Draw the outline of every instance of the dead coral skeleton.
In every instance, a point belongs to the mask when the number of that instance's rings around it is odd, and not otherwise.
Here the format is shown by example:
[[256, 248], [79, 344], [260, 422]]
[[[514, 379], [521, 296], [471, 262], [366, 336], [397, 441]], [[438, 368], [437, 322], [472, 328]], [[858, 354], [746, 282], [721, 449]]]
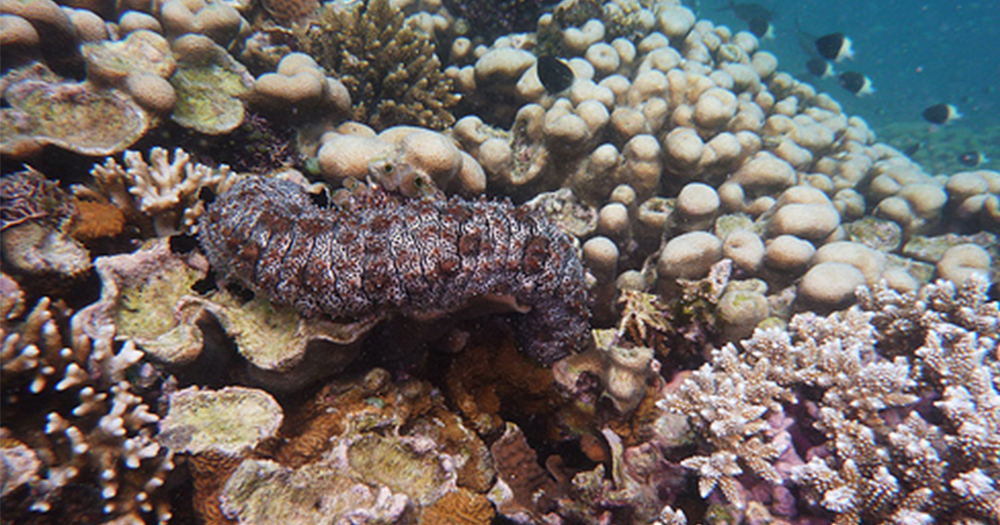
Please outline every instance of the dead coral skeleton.
[[73, 207], [63, 195], [56, 181], [47, 181], [43, 174], [30, 167], [26, 170], [3, 178], [0, 184], [0, 231], [30, 221], [48, 221], [57, 225], [74, 214]]

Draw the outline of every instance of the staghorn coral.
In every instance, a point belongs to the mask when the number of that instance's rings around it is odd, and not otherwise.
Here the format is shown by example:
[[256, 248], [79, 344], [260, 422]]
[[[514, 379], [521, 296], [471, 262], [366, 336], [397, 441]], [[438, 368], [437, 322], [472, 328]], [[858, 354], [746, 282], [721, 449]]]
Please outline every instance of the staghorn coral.
[[302, 314], [361, 319], [392, 313], [429, 321], [468, 306], [471, 301], [507, 296], [515, 300], [499, 306], [518, 311], [532, 310], [530, 315], [518, 317], [517, 330], [524, 352], [546, 364], [591, 346], [583, 269], [569, 238], [548, 221], [524, 208], [513, 208], [508, 202], [466, 201], [459, 198], [399, 201], [375, 186], [349, 209], [317, 207], [300, 185], [275, 179], [247, 178], [219, 197], [202, 220], [200, 242], [214, 268], [267, 295], [274, 302], [293, 306]]
[[91, 172], [94, 177], [94, 188], [76, 185], [73, 189], [78, 198], [111, 203], [121, 209], [127, 219], [135, 223], [146, 237], [153, 236], [161, 237], [184, 231], [192, 231], [196, 226], [197, 219], [204, 212], [204, 204], [198, 197], [203, 188], [220, 193], [229, 188], [239, 177], [225, 165], [215, 168], [194, 162], [188, 153], [179, 148], [174, 151], [172, 160], [166, 148], [154, 147], [149, 152], [147, 161], [140, 152], [128, 151], [123, 155], [124, 167], [111, 157], [107, 158], [103, 165], [95, 165]]
[[[34, 475], [28, 476], [26, 493], [15, 489], [4, 502], [5, 519], [24, 520], [39, 512], [72, 517], [97, 512], [108, 518], [139, 519], [146, 515], [164, 523], [172, 516], [167, 503], [155, 493], [173, 468], [172, 453], [152, 440], [154, 425], [159, 419], [143, 396], [152, 380], [151, 371], [141, 364], [143, 353], [130, 343], [115, 345], [112, 328], [107, 327], [95, 337], [87, 336], [68, 308], [43, 297], [26, 316], [8, 315], [2, 322], [0, 360], [5, 407], [1, 416], [5, 437], [21, 442], [35, 452], [40, 463]], [[89, 502], [75, 501], [73, 493], [85, 486], [100, 496]]]
[[[883, 286], [860, 292], [860, 305], [824, 318], [806, 313], [793, 317], [787, 332], [777, 329], [758, 330], [752, 339], [742, 342], [743, 353], [728, 345], [659, 402], [662, 409], [687, 415], [706, 454], [683, 459], [683, 466], [698, 469], [703, 497], [719, 485], [729, 500], [740, 506], [760, 491], [758, 478], [775, 486], [790, 481], [800, 486], [813, 514], [835, 513], [837, 525], [868, 523], [992, 523], [1000, 516], [995, 480], [998, 473], [998, 406], [996, 363], [997, 303], [986, 301], [984, 280], [958, 288], [944, 280], [911, 294], [898, 294]], [[789, 447], [787, 411], [796, 412], [799, 437], [794, 450]], [[803, 431], [810, 421], [820, 433], [819, 437]], [[777, 515], [783, 511], [774, 502], [769, 510]], [[875, 329], [874, 322], [886, 328], [884, 333]], [[747, 476], [746, 466], [757, 476]]]
[[407, 21], [403, 13], [388, 0], [367, 0], [349, 6], [330, 4], [323, 9], [317, 22], [295, 29], [299, 48], [316, 59], [328, 72], [346, 86], [355, 105], [353, 119], [365, 123], [378, 130], [404, 124], [443, 129], [455, 122], [449, 110], [459, 99], [452, 91], [452, 81], [442, 73], [432, 38], [416, 25]]

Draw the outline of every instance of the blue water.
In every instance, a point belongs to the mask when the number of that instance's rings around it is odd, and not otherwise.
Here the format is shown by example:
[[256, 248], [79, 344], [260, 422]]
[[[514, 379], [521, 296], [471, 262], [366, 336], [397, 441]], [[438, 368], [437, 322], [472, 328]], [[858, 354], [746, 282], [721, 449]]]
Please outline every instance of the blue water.
[[[775, 13], [775, 39], [763, 41], [762, 47], [778, 56], [780, 68], [812, 83], [818, 90], [828, 92], [841, 102], [848, 113], [863, 116], [875, 130], [889, 123], [921, 120], [920, 114], [925, 107], [942, 102], [955, 104], [966, 117], [956, 124], [977, 129], [1000, 125], [1000, 0], [957, 1], [875, 0], [757, 0]], [[816, 79], [805, 71], [806, 54], [801, 50], [796, 37], [796, 19], [800, 20], [803, 29], [818, 36], [839, 31], [852, 38], [856, 58], [836, 65], [837, 72], [855, 70], [870, 76], [877, 91], [872, 97], [856, 98], [838, 86], [835, 79]], [[701, 0], [697, 8], [700, 16], [737, 30], [747, 26], [730, 11], [717, 11], [727, 0]], [[990, 157], [1000, 157], [1000, 144], [995, 144], [996, 149]]]

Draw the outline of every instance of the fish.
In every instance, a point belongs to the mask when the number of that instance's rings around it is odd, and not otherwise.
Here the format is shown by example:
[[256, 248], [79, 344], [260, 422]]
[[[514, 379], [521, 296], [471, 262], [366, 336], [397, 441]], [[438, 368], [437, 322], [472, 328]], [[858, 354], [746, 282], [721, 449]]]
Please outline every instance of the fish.
[[755, 18], [747, 22], [749, 31], [760, 39], [774, 39], [774, 26], [768, 21], [763, 19]]
[[958, 162], [964, 166], [973, 168], [978, 167], [987, 162], [989, 162], [989, 158], [985, 156], [982, 152], [975, 150], [971, 150], [966, 152], [965, 152], [958, 156]]
[[836, 62], [840, 62], [846, 59], [853, 59], [854, 55], [852, 48], [852, 41], [842, 33], [838, 32], [819, 37], [815, 41], [815, 47], [821, 57]]
[[773, 38], [773, 26], [771, 22], [774, 18], [774, 13], [769, 9], [761, 4], [749, 2], [747, 3], [737, 3], [733, 0], [729, 0], [729, 4], [717, 9], [718, 11], [731, 10], [737, 18], [747, 23], [749, 31], [759, 38], [764, 39]]
[[837, 77], [839, 85], [856, 96], [864, 96], [871, 95], [876, 91], [870, 78], [860, 72], [852, 71], [842, 73]]
[[833, 65], [828, 61], [819, 57], [810, 59], [806, 62], [806, 66], [809, 73], [814, 76], [821, 78], [829, 78], [835, 76], [836, 72], [834, 70]]
[[926, 108], [922, 113], [923, 118], [932, 124], [943, 125], [962, 117], [958, 110], [953, 104], [941, 103]]
[[551, 94], [557, 94], [567, 89], [572, 85], [575, 78], [573, 71], [566, 62], [550, 54], [538, 56], [536, 64], [537, 72], [538, 77], [546, 91]]
[[797, 42], [802, 51], [810, 58], [821, 58], [816, 49], [815, 42], [818, 38], [817, 36], [802, 29], [800, 19], [796, 18], [795, 26]]
[[765, 22], [769, 22], [774, 19], [774, 13], [766, 7], [758, 3], [749, 2], [743, 3], [737, 3], [733, 0], [729, 0], [728, 4], [716, 10], [718, 11], [729, 10], [733, 11], [734, 15], [741, 20], [748, 22], [752, 20], [760, 20]]
[[903, 153], [909, 157], [911, 157], [915, 154], [920, 150], [922, 146], [922, 142], [916, 142], [903, 149]]

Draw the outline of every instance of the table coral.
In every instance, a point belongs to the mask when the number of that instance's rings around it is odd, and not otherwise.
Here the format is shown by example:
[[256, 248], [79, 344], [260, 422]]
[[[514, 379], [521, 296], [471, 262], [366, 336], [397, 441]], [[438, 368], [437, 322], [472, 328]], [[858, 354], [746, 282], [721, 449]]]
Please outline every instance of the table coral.
[[387, 0], [367, 0], [351, 6], [328, 6], [322, 10], [318, 21], [298, 30], [296, 34], [300, 49], [316, 58], [318, 62], [347, 87], [354, 105], [354, 119], [366, 123], [379, 130], [396, 125], [407, 124], [442, 129], [455, 122], [450, 110], [459, 100], [452, 92], [451, 80], [442, 73], [432, 37], [405, 19], [404, 13]]
[[[568, 237], [547, 220], [503, 202], [428, 199], [400, 201], [375, 186], [368, 195], [361, 195], [353, 209], [318, 208], [301, 187], [288, 181], [249, 177], [218, 198], [202, 221], [201, 243], [214, 267], [282, 304], [292, 305], [307, 317], [321, 313], [335, 317], [362, 318], [387, 311], [428, 320], [461, 309], [472, 300], [496, 296], [511, 296], [515, 311], [531, 310], [531, 315], [517, 317], [519, 334], [525, 353], [547, 364], [590, 345], [583, 268]], [[282, 264], [270, 262], [277, 256]]]

